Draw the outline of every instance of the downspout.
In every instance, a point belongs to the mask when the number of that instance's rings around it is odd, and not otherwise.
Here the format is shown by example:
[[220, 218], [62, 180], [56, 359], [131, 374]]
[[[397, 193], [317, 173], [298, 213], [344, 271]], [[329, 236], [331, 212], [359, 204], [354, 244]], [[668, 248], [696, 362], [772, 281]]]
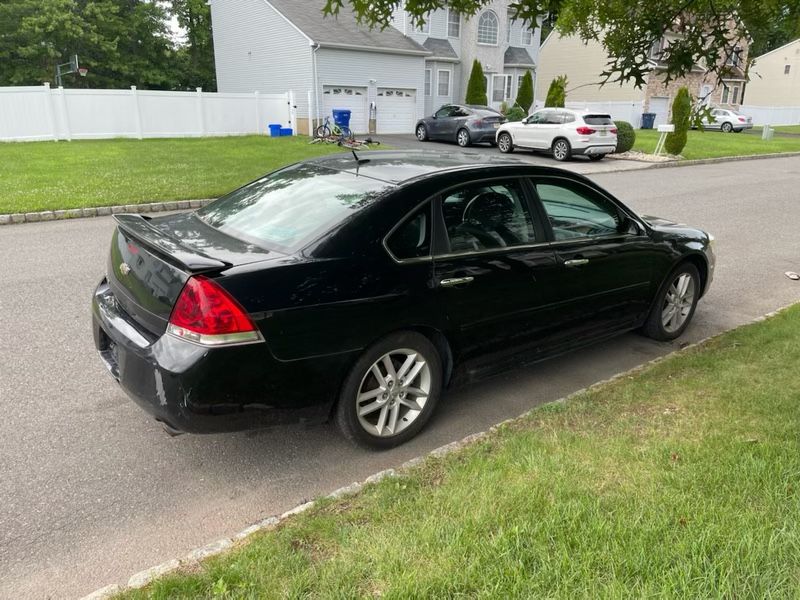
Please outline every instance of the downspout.
[[310, 126], [311, 128], [310, 135], [313, 137], [317, 124], [320, 120], [319, 88], [317, 62], [316, 54], [320, 47], [319, 43], [311, 42], [312, 54], [312, 82], [314, 89], [314, 111], [313, 116], [311, 119], [312, 122]]

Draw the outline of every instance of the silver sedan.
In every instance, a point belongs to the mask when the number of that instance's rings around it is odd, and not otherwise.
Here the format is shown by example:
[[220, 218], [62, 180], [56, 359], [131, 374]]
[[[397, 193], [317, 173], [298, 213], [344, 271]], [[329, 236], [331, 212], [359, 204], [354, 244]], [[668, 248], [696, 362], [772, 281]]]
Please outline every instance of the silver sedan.
[[730, 109], [714, 108], [711, 112], [710, 120], [704, 120], [703, 125], [704, 129], [715, 130], [720, 130], [726, 133], [735, 132], [739, 132], [753, 127], [752, 118]]

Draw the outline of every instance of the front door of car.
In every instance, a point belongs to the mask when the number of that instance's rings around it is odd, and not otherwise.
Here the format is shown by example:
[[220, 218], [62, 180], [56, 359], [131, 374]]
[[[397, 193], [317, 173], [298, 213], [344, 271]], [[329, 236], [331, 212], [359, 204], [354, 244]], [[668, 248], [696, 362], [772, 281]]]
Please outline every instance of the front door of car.
[[536, 138], [538, 125], [543, 121], [545, 111], [537, 111], [532, 114], [523, 121], [519, 126], [515, 127], [514, 132], [517, 145], [531, 148], [536, 147]]
[[601, 334], [631, 326], [640, 320], [648, 310], [654, 293], [652, 265], [655, 261], [655, 249], [643, 228], [600, 191], [574, 179], [541, 176], [532, 181], [543, 215], [550, 227], [552, 244], [559, 267], [554, 278], [547, 283], [554, 294], [552, 301], [560, 307], [551, 314], [562, 336]]
[[449, 105], [445, 105], [440, 108], [434, 113], [433, 117], [430, 121], [429, 137], [432, 138], [440, 139], [444, 136], [443, 132], [447, 129], [451, 113], [455, 107]]
[[505, 178], [470, 183], [443, 193], [439, 201], [437, 238], [444, 242], [434, 255], [434, 280], [437, 286], [437, 295], [444, 308], [451, 329], [449, 333], [462, 358], [467, 361], [479, 355], [498, 358], [522, 346], [532, 344], [538, 331], [547, 325], [547, 319], [542, 312], [546, 300], [540, 281], [552, 277], [558, 267], [552, 250], [547, 243], [544, 223], [533, 218], [524, 181], [518, 178]]

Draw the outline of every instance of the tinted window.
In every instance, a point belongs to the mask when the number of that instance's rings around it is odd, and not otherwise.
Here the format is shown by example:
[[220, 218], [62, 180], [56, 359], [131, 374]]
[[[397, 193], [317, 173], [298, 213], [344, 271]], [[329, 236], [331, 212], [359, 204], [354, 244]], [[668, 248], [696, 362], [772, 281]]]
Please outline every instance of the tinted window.
[[583, 120], [588, 125], [612, 125], [613, 123], [610, 115], [600, 114], [594, 114], [590, 115], [584, 115]]
[[387, 240], [387, 245], [392, 254], [399, 260], [426, 256], [430, 255], [431, 244], [430, 225], [430, 205], [428, 204], [409, 218], [395, 230]]
[[548, 111], [543, 122], [547, 124], [563, 124], [563, 113], [556, 111]]
[[565, 123], [571, 123], [575, 121], [575, 117], [573, 114], [569, 113], [562, 113], [562, 122]]
[[466, 186], [450, 193], [443, 198], [442, 209], [450, 245], [451, 252], [477, 251], [494, 248], [510, 247], [542, 241], [537, 240], [530, 215], [519, 182], [489, 182]]
[[598, 194], [580, 184], [566, 181], [562, 182], [536, 182], [536, 190], [549, 218], [555, 240], [559, 241], [582, 237], [614, 234], [620, 232], [621, 218], [619, 212], [613, 204]]
[[539, 124], [547, 122], [547, 115], [553, 111], [537, 111], [530, 116], [527, 120], [528, 123], [535, 124]]
[[452, 112], [454, 107], [448, 106], [447, 106], [440, 108], [435, 114], [436, 117], [446, 117], [450, 116], [451, 112]]
[[206, 223], [230, 235], [259, 245], [292, 251], [310, 242], [319, 235], [368, 205], [390, 185], [382, 182], [309, 164], [299, 164], [282, 169], [225, 196], [196, 212]]

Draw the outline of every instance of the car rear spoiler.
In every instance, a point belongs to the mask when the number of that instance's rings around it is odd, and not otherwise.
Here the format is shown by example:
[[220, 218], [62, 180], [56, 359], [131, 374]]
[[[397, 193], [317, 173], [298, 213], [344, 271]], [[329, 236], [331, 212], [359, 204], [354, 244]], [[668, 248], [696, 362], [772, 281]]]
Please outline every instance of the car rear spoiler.
[[112, 216], [120, 228], [146, 245], [152, 250], [168, 259], [178, 263], [190, 271], [205, 271], [218, 270], [230, 267], [231, 264], [215, 259], [183, 245], [180, 240], [167, 234], [149, 223], [147, 217], [137, 214], [117, 214]]

